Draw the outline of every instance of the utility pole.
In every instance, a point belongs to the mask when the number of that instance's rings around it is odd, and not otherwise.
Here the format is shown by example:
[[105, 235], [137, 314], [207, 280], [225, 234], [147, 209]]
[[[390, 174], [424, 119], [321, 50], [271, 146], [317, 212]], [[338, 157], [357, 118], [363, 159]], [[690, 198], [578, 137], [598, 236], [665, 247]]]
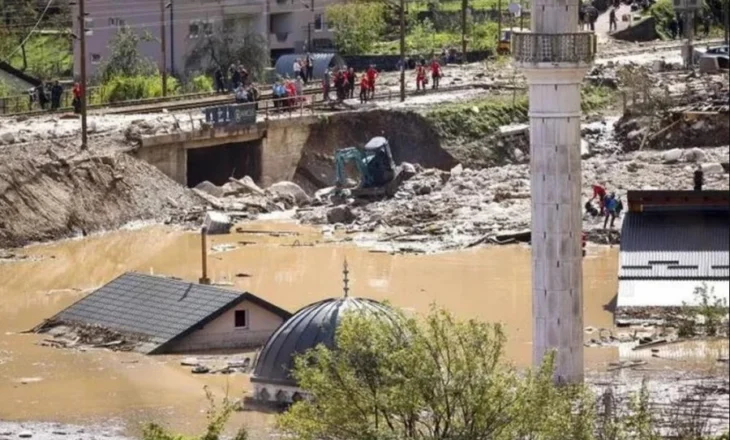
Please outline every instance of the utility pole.
[[467, 14], [468, 0], [462, 0], [462, 18], [461, 16], [462, 22], [462, 62], [465, 63], [467, 54], [467, 40], [466, 36], [467, 32]]
[[174, 0], [169, 0], [170, 18], [170, 54], [171, 66], [170, 70], [174, 75], [175, 71], [175, 67], [174, 44]]
[[400, 101], [404, 102], [406, 98], [405, 81], [405, 13], [405, 0], [400, 0], [400, 58], [401, 62], [400, 81]]
[[730, 46], [730, 0], [725, 0], [724, 5], [724, 28], [725, 44]]
[[524, 9], [523, 0], [520, 0], [520, 30], [524, 29], [523, 28], [524, 20]]
[[498, 0], [498, 7], [497, 5], [498, 13], [498, 26], [497, 41], [498, 45], [500, 40], [501, 41], [502, 36], [501, 32], [502, 26], [502, 5], [501, 0]]
[[81, 84], [80, 102], [81, 116], [81, 136], [82, 134], [81, 149], [88, 149], [87, 136], [87, 98], [86, 93], [87, 89], [86, 48], [86, 25], [85, 0], [79, 0], [79, 26], [80, 62]]
[[163, 97], [167, 95], [167, 69], [166, 56], [167, 52], [166, 47], [165, 16], [165, 0], [160, 0], [161, 13], [160, 20], [160, 25], [161, 29], [160, 32], [161, 40], [160, 38], [161, 46], [161, 60], [162, 66], [161, 70], [162, 78], [162, 93]]

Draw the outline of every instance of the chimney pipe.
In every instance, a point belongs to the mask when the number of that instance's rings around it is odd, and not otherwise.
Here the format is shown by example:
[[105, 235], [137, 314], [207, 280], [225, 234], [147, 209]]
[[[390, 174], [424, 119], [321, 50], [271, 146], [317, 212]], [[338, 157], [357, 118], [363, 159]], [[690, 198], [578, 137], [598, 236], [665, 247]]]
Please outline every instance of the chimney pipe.
[[210, 280], [207, 276], [207, 227], [203, 227], [201, 230], [201, 234], [202, 268], [202, 275], [200, 279], [199, 278], [199, 283], [203, 285], [210, 285]]

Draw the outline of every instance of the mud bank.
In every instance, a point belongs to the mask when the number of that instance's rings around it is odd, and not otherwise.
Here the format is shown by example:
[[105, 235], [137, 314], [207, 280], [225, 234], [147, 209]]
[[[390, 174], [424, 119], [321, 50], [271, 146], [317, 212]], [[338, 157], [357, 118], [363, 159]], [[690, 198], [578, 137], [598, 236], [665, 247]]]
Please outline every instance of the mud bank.
[[20, 438], [38, 440], [57, 440], [71, 437], [75, 440], [95, 440], [99, 438], [103, 438], [107, 440], [132, 440], [132, 438], [122, 435], [122, 427], [111, 424], [105, 424], [105, 426], [91, 426], [70, 425], [58, 423], [26, 422], [5, 422], [0, 419], [0, 439], [5, 440], [11, 440]]
[[189, 192], [175, 183], [154, 167], [122, 153], [115, 153], [104, 155], [80, 155], [63, 156], [50, 149], [45, 157], [25, 158], [0, 164], [0, 248], [23, 246], [31, 242], [52, 240], [116, 228], [130, 222], [140, 220], [179, 221], [198, 203]]

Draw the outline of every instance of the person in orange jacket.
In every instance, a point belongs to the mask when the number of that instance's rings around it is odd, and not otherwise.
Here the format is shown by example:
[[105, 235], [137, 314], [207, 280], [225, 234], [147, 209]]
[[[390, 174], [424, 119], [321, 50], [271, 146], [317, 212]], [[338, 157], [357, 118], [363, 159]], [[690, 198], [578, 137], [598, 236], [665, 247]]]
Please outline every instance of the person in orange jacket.
[[362, 76], [361, 74], [360, 85], [360, 102], [363, 103], [367, 102], [370, 88], [370, 87], [367, 74], [363, 74]]
[[423, 90], [425, 91], [425, 84], [426, 74], [425, 67], [421, 64], [419, 63], [416, 68], [416, 81], [417, 89], [418, 91]]
[[439, 84], [439, 80], [441, 76], [441, 67], [437, 59], [435, 58], [434, 58], [431, 64], [431, 74], [433, 82], [432, 87], [434, 89], [438, 89]]
[[370, 99], [374, 98], [375, 89], [375, 85], [376, 79], [378, 75], [378, 71], [375, 69], [374, 65], [370, 65], [369, 69], [367, 71], [367, 76], [370, 93]]

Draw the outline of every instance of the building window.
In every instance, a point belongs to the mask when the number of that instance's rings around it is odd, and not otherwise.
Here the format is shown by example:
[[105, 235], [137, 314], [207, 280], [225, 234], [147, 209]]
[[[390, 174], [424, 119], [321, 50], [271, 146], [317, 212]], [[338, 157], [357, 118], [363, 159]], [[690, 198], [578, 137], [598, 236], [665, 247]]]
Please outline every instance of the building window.
[[91, 53], [90, 56], [92, 65], [93, 64], [99, 64], [101, 61], [101, 55], [96, 53]]
[[205, 36], [208, 37], [212, 36], [213, 32], [213, 24], [210, 22], [206, 22], [204, 23], [203, 24], [203, 31]]
[[110, 17], [108, 21], [109, 26], [111, 26], [122, 27], [126, 25], [126, 21], [123, 19], [116, 17]]
[[200, 30], [200, 26], [198, 22], [191, 22], [189, 25], [189, 38], [198, 38]]
[[317, 31], [322, 31], [323, 29], [323, 17], [321, 13], [317, 14], [315, 14], [314, 25], [314, 30]]
[[236, 310], [234, 316], [234, 327], [237, 328], [244, 328], [248, 327], [247, 310]]

